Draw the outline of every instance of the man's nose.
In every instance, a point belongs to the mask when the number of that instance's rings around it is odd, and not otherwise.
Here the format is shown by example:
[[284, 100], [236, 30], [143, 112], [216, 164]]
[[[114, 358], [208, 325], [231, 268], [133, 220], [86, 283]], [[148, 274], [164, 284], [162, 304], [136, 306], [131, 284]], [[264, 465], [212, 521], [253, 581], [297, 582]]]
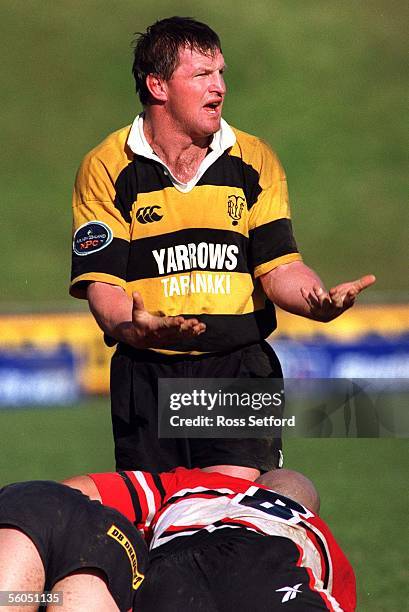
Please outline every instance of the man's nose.
[[223, 96], [226, 92], [226, 86], [224, 78], [222, 73], [217, 72], [213, 76], [213, 78], [211, 84], [211, 91], [215, 92]]

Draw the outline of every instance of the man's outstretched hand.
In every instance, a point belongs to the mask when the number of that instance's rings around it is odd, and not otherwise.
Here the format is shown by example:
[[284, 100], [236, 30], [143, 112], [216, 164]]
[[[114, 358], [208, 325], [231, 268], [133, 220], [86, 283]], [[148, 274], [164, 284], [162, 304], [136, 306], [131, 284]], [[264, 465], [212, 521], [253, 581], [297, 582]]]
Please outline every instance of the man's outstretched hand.
[[301, 287], [301, 294], [308, 305], [310, 309], [310, 314], [312, 319], [325, 322], [333, 320], [353, 305], [358, 294], [362, 291], [375, 283], [376, 279], [374, 275], [367, 275], [357, 280], [343, 283], [332, 288], [327, 292], [320, 285], [314, 285], [311, 291]]
[[200, 322], [196, 319], [186, 319], [181, 316], [162, 316], [154, 315], [145, 310], [144, 304], [142, 298], [137, 291], [132, 294], [133, 303], [132, 308], [132, 324], [136, 338], [136, 343], [139, 348], [165, 348], [184, 339], [198, 336], [206, 330], [206, 325]]

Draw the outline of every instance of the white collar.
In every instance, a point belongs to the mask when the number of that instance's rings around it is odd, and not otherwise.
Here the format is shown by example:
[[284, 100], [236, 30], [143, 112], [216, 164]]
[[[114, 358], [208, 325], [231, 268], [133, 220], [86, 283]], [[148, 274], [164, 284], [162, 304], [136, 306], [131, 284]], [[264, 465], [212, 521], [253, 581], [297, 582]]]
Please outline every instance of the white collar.
[[208, 168], [223, 154], [225, 150], [233, 146], [236, 141], [236, 137], [232, 129], [224, 119], [221, 119], [220, 129], [215, 133], [209, 146], [211, 150], [206, 156], [200, 165], [196, 175], [187, 183], [183, 183], [174, 177], [168, 167], [154, 152], [146, 139], [143, 128], [143, 113], [141, 113], [135, 119], [131, 127], [128, 138], [127, 143], [131, 150], [136, 154], [159, 162], [164, 168], [164, 173], [168, 175], [174, 186], [180, 191], [185, 193], [191, 191]]

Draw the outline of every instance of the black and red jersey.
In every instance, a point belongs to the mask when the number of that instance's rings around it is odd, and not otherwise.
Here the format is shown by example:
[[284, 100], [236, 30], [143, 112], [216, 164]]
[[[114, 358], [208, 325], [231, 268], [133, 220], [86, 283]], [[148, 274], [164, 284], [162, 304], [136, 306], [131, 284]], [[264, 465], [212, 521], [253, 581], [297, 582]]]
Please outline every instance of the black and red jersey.
[[268, 536], [278, 536], [293, 540], [300, 552], [299, 565], [306, 568], [310, 575], [315, 590], [322, 591], [322, 596], [328, 599], [329, 609], [350, 611], [355, 609], [356, 598], [354, 573], [347, 559], [324, 522], [310, 510], [298, 503], [261, 485], [245, 480], [217, 473], [209, 473], [196, 469], [177, 468], [173, 472], [157, 474], [135, 471], [90, 475], [99, 490], [103, 503], [120, 511], [140, 529], [144, 532], [152, 551], [162, 546], [170, 548], [185, 538], [204, 530], [211, 532], [222, 529], [246, 529]]

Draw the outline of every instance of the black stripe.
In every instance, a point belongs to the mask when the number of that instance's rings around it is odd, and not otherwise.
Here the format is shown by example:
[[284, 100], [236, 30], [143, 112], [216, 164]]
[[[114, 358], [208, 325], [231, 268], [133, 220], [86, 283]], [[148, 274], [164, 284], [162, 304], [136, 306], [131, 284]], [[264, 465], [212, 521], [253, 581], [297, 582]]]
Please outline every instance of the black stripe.
[[126, 281], [126, 274], [129, 251], [129, 245], [128, 241], [118, 238], [114, 238], [110, 244], [99, 251], [83, 256], [79, 256], [73, 253], [72, 258], [71, 280], [83, 274], [92, 273], [102, 273], [109, 274], [122, 279]]
[[324, 559], [325, 566], [324, 569], [324, 576], [323, 585], [324, 589], [328, 589], [330, 570], [330, 565], [327, 553], [326, 548], [321, 538], [307, 523], [301, 522], [301, 524], [306, 530], [311, 532], [315, 537], [320, 547], [321, 552]]
[[[153, 250], [158, 251], [174, 247], [178, 245], [186, 246], [191, 243], [197, 245], [205, 243], [235, 245], [239, 250], [235, 254], [238, 259], [236, 268], [230, 271], [248, 273], [253, 273], [249, 269], [247, 261], [248, 239], [241, 234], [233, 231], [204, 228], [190, 228], [168, 233], [153, 237], [141, 238], [130, 242], [130, 246], [127, 282], [147, 278], [153, 278], [161, 276], [158, 265], [153, 255]], [[165, 269], [162, 275], [175, 274], [174, 270], [167, 271], [166, 265], [168, 252], [166, 250]], [[208, 263], [204, 268], [195, 267], [196, 270], [212, 270]], [[227, 270], [224, 266], [220, 271]]]
[[250, 244], [250, 251], [254, 267], [282, 256], [285, 255], [298, 252], [297, 246], [293, 234], [291, 221], [288, 219], [279, 219], [260, 226], [254, 229], [249, 232]]
[[142, 516], [142, 511], [137, 492], [132, 482], [124, 471], [119, 471], [118, 473], [123, 480], [129, 491], [131, 498], [135, 514], [135, 525], [141, 524]]
[[226, 150], [208, 169], [196, 184], [201, 185], [210, 185], [242, 188], [247, 202], [247, 208], [250, 209], [257, 200], [262, 190], [259, 183], [259, 174], [252, 166], [246, 163], [239, 157], [231, 155]]
[[129, 223], [131, 222], [131, 212], [133, 204], [137, 199], [138, 193], [148, 193], [162, 190], [167, 187], [171, 187], [172, 184], [168, 176], [164, 174], [163, 167], [159, 162], [135, 155], [133, 161], [121, 171], [115, 183], [115, 189], [116, 193], [114, 201], [114, 205], [119, 211], [124, 219]]
[[[170, 346], [165, 348], [175, 351], [184, 352], [196, 351], [206, 353], [224, 353], [262, 342], [273, 332], [277, 325], [274, 305], [267, 301], [265, 309], [251, 313], [240, 315], [228, 315], [182, 314], [186, 319], [196, 318], [206, 324], [206, 331], [201, 335]], [[143, 361], [157, 361], [161, 363], [168, 358], [170, 364], [179, 359], [186, 359], [186, 356], [172, 355], [166, 355], [152, 351], [141, 351], [125, 344], [119, 344], [121, 354], [125, 354], [134, 359], [139, 359], [143, 356]], [[108, 346], [113, 346], [116, 341], [112, 340]], [[276, 377], [281, 377], [281, 371]]]
[[166, 495], [165, 489], [164, 488], [160, 477], [159, 474], [151, 473], [152, 478], [160, 494], [161, 498], [161, 505]]
[[[114, 201], [115, 206], [127, 222], [131, 222], [131, 212], [133, 203], [137, 200], [138, 194], [160, 191], [173, 185], [168, 175], [164, 173], [164, 168], [161, 163], [135, 154], [133, 161], [126, 166], [120, 173], [115, 183], [116, 195]], [[235, 187], [243, 190], [249, 209], [253, 206], [262, 190], [259, 183], [259, 174], [252, 166], [244, 162], [240, 157], [232, 156], [227, 151], [210, 166], [197, 183], [198, 186], [208, 185], [215, 186]]]
[[276, 319], [274, 305], [266, 301], [266, 308], [252, 313], [237, 315], [209, 315], [205, 314], [195, 315], [183, 315], [186, 319], [195, 318], [206, 324], [206, 331], [197, 337], [184, 339], [183, 342], [167, 347], [171, 350], [180, 351], [220, 352], [234, 350], [252, 344], [258, 343], [268, 337], [276, 327]]
[[205, 495], [209, 495], [215, 497], [221, 497], [226, 496], [226, 493], [223, 493], [216, 490], [206, 489], [202, 491], [189, 491], [182, 495], [176, 495], [171, 498], [167, 500], [163, 507], [170, 505], [182, 499], [186, 499], [192, 497], [196, 497], [201, 494]]

